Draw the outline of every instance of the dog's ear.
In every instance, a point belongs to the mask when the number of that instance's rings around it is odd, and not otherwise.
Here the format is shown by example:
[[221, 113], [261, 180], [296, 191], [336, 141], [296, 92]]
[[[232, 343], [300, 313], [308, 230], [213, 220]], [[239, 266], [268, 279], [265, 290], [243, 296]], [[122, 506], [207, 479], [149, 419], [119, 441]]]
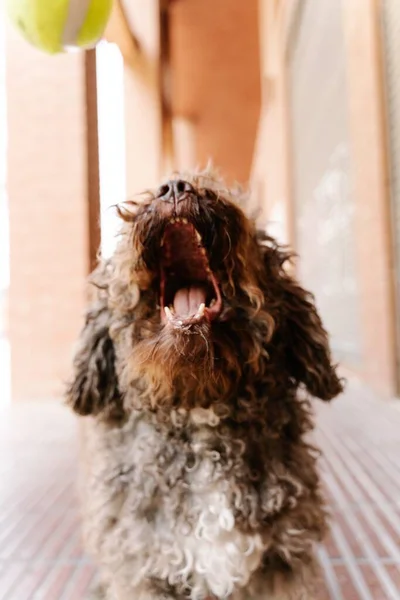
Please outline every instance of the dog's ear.
[[115, 419], [122, 417], [123, 413], [123, 405], [122, 398], [118, 385], [118, 380], [115, 368], [115, 352], [113, 342], [109, 334], [108, 321], [108, 312], [105, 308], [89, 312], [79, 342], [79, 347], [74, 358], [74, 377], [67, 391], [67, 401], [74, 411], [83, 416], [104, 414], [105, 417]]
[[340, 394], [343, 390], [343, 380], [337, 375], [337, 366], [332, 361], [328, 335], [323, 325], [315, 305], [314, 297], [300, 286], [298, 282], [286, 271], [284, 266], [292, 256], [271, 239], [263, 235], [260, 241], [263, 255], [266, 295], [273, 308], [277, 324], [276, 336], [277, 340], [284, 348], [286, 365], [290, 375], [299, 385], [303, 384], [311, 395], [324, 400], [329, 400]]
[[284, 323], [283, 327], [287, 365], [291, 376], [299, 383], [303, 383], [310, 394], [323, 400], [329, 400], [340, 394], [343, 390], [343, 381], [337, 376], [337, 367], [332, 361], [328, 336], [316, 308], [313, 296], [307, 292], [293, 279], [285, 276], [281, 281], [283, 296]]

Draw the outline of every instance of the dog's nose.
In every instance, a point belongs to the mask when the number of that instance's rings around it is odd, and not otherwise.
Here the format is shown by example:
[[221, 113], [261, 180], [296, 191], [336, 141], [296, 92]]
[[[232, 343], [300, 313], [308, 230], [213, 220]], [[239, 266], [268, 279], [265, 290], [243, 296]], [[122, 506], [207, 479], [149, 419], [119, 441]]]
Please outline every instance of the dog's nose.
[[194, 188], [189, 182], [182, 180], [170, 180], [165, 184], [161, 186], [159, 190], [158, 197], [163, 200], [172, 202], [177, 200], [181, 196], [188, 193], [194, 192]]

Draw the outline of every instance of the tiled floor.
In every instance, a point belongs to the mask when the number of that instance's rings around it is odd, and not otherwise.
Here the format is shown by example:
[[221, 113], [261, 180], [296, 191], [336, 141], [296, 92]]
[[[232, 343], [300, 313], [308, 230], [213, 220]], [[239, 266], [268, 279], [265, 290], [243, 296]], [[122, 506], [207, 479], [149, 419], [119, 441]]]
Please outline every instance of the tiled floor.
[[[72, 416], [59, 405], [19, 405], [0, 413], [0, 600], [82, 600], [93, 577], [93, 570], [80, 548], [78, 515], [74, 485], [77, 455], [76, 425]], [[325, 575], [325, 584], [317, 600], [400, 600], [400, 410], [395, 403], [378, 402], [356, 388], [349, 396], [328, 406], [319, 403], [317, 439], [324, 449], [325, 456], [321, 464], [325, 488], [330, 499], [334, 518], [331, 537], [319, 552]]]
[[54, 405], [16, 405], [12, 411], [4, 410], [0, 415], [0, 600], [79, 600], [85, 598], [85, 592], [93, 577], [93, 569], [82, 555], [79, 534], [79, 521], [75, 490], [75, 479], [77, 455], [77, 434], [75, 421], [68, 411], [55, 403]]
[[387, 403], [373, 399], [363, 390], [354, 389], [351, 394], [329, 406], [319, 406], [317, 442], [323, 447], [324, 455], [321, 465], [326, 492], [330, 500], [333, 515], [332, 534], [320, 554], [328, 590], [327, 598], [338, 600], [400, 600], [400, 403]]

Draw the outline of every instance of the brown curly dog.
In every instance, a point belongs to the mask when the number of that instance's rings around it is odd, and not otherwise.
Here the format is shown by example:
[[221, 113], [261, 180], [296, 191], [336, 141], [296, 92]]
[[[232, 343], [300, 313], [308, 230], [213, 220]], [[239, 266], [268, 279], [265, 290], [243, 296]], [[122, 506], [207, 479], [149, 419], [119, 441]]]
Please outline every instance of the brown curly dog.
[[284, 269], [290, 256], [269, 237], [257, 231], [239, 207], [241, 193], [228, 190], [208, 173], [173, 178], [154, 193], [148, 193], [118, 208], [123, 222], [117, 249], [111, 259], [100, 263], [92, 278], [97, 295], [88, 312], [74, 364], [74, 378], [68, 390], [68, 401], [76, 412], [87, 417], [87, 464], [82, 478], [85, 538], [88, 550], [94, 556], [102, 577], [102, 597], [108, 600], [139, 600], [228, 598], [233, 600], [312, 599], [316, 576], [314, 552], [328, 525], [316, 467], [317, 451], [305, 440], [313, 425], [308, 394], [327, 401], [342, 392], [342, 383], [332, 365], [327, 336], [311, 297]]

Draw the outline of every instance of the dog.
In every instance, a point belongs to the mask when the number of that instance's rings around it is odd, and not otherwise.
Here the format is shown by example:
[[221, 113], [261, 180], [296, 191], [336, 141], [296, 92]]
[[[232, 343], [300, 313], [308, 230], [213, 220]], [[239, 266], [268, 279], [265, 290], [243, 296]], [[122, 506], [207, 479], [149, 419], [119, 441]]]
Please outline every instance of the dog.
[[307, 438], [314, 426], [310, 396], [329, 401], [342, 392], [343, 384], [332, 361], [328, 339], [311, 294], [304, 290], [290, 273], [291, 253], [254, 225], [241, 209], [242, 192], [225, 188], [222, 181], [207, 172], [175, 176], [156, 190], [117, 207], [122, 225], [116, 249], [111, 259], [101, 260], [91, 278], [95, 290], [74, 360], [74, 373], [66, 398], [75, 412], [87, 418], [85, 430], [86, 457], [82, 475], [85, 545], [100, 569], [102, 596], [108, 600], [197, 600], [229, 598], [233, 600], [296, 600], [312, 598], [317, 577], [315, 549], [327, 530], [328, 519], [317, 470], [318, 452]]

